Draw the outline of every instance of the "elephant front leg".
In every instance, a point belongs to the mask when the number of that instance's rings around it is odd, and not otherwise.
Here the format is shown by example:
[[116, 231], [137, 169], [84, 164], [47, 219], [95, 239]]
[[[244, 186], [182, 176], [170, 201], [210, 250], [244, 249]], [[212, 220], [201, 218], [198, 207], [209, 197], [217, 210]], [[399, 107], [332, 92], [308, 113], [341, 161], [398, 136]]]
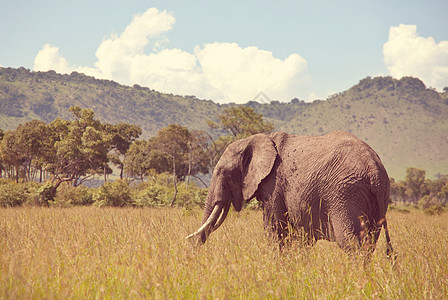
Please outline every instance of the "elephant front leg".
[[264, 215], [263, 213], [264, 226], [267, 233], [273, 238], [279, 242], [280, 249], [282, 249], [289, 235], [288, 217], [287, 213], [286, 208], [282, 209], [278, 204], [274, 203], [266, 202], [268, 203], [263, 203]]

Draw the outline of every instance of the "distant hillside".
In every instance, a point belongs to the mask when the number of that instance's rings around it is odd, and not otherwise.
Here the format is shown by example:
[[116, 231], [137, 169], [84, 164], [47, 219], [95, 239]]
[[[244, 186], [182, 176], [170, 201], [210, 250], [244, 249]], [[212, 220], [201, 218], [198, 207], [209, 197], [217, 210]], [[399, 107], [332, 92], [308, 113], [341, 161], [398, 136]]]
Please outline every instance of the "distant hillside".
[[84, 108], [92, 108], [99, 119], [104, 122], [111, 123], [125, 122], [140, 125], [144, 132], [144, 136], [155, 135], [159, 129], [172, 123], [176, 123], [193, 128], [205, 128], [207, 119], [219, 113], [219, 106], [211, 101], [198, 100], [195, 96], [185, 97], [168, 94], [164, 94], [136, 85], [132, 87], [124, 86], [112, 81], [100, 80], [74, 72], [69, 75], [58, 74], [53, 71], [45, 72], [31, 72], [25, 69], [0, 68], [0, 128], [7, 129], [13, 129], [19, 124], [34, 118], [49, 122], [58, 117], [66, 119], [72, 118], [68, 108], [73, 105], [78, 105]]
[[325, 101], [316, 101], [310, 104], [298, 102], [286, 104], [280, 103], [273, 103], [269, 105], [249, 104], [255, 107], [266, 116], [271, 118], [277, 128], [298, 134], [321, 135], [335, 130], [342, 129], [351, 132], [368, 143], [378, 152], [392, 177], [399, 178], [404, 178], [406, 168], [410, 166], [422, 168], [427, 171], [427, 176], [432, 178], [438, 173], [444, 174], [448, 173], [448, 93], [441, 94], [428, 88], [418, 79], [407, 77], [397, 80], [390, 77], [365, 78], [348, 90], [333, 96]]
[[[422, 168], [427, 171], [427, 176], [433, 178], [437, 173], [448, 174], [448, 94], [428, 89], [419, 79], [408, 77], [397, 80], [390, 77], [372, 78], [367, 77], [348, 90], [335, 95], [324, 101], [320, 100], [308, 103], [296, 99], [288, 103], [274, 101], [269, 104], [246, 103], [274, 123], [276, 129], [296, 134], [319, 135], [338, 129], [350, 131], [370, 144], [380, 155], [391, 177], [404, 179], [405, 169], [410, 166]], [[161, 128], [171, 123], [176, 123], [190, 128], [207, 129], [206, 121], [215, 118], [227, 105], [219, 105], [211, 101], [200, 100], [193, 96], [186, 97], [160, 93], [137, 85], [130, 87], [106, 80], [99, 80], [77, 73], [69, 75], [61, 75], [54, 72], [31, 72], [25, 69], [0, 68], [0, 128], [6, 130], [35, 118], [50, 122], [58, 116], [67, 119], [71, 117], [68, 108], [72, 105], [92, 108], [101, 121], [111, 123], [125, 122], [140, 125], [144, 131], [144, 137], [152, 136]]]

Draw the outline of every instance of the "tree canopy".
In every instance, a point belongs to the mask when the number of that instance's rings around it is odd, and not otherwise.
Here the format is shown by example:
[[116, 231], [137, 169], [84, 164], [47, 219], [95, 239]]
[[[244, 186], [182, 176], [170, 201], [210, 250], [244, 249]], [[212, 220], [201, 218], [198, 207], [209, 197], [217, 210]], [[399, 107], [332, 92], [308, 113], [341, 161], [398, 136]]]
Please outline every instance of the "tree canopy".
[[245, 106], [233, 106], [224, 110], [223, 113], [218, 115], [219, 122], [208, 121], [209, 127], [213, 129], [221, 129], [226, 131], [235, 138], [238, 139], [244, 138], [259, 133], [269, 133], [273, 131], [274, 127], [272, 123], [263, 120], [263, 115], [254, 111], [253, 107]]
[[[171, 124], [159, 130], [155, 136], [148, 139], [138, 139], [142, 131], [139, 126], [124, 123], [112, 124], [104, 123], [97, 119], [92, 109], [84, 109], [78, 106], [72, 106], [69, 110], [73, 117], [68, 120], [57, 118], [49, 124], [38, 120], [33, 120], [20, 125], [14, 130], [6, 131], [0, 130], [0, 177], [10, 177], [16, 182], [45, 182], [38, 191], [44, 203], [54, 197], [59, 186], [66, 181], [74, 189], [82, 183], [96, 176], [106, 175], [112, 172], [112, 164], [120, 168], [120, 178], [124, 176], [131, 180], [150, 181], [159, 176], [168, 179], [170, 172], [175, 192], [170, 204], [175, 202], [178, 181], [186, 181], [181, 187], [188, 189], [188, 179], [194, 177], [200, 180], [198, 175], [210, 173], [226, 147], [237, 139], [261, 132], [268, 133], [273, 130], [272, 124], [263, 120], [263, 116], [249, 107], [230, 107], [217, 117], [220, 122], [209, 122], [211, 129], [215, 131], [215, 139], [205, 131], [195, 130], [176, 124]], [[434, 203], [446, 203], [448, 199], [448, 176], [439, 174], [438, 180], [425, 179], [426, 172], [418, 168], [407, 168], [405, 180], [400, 182], [391, 181], [391, 197], [394, 201], [417, 202], [424, 207], [429, 207]], [[85, 199], [81, 203], [92, 203], [92, 199]]]
[[209, 149], [209, 155], [211, 163], [211, 169], [215, 166], [222, 154], [229, 144], [239, 139], [245, 138], [258, 133], [271, 133], [274, 129], [273, 124], [264, 120], [262, 114], [256, 112], [252, 107], [246, 106], [234, 106], [224, 110], [218, 117], [219, 122], [209, 121], [207, 122], [209, 127], [213, 130], [221, 131], [227, 133], [227, 135], [222, 135], [213, 141], [213, 145]]
[[0, 144], [0, 158], [1, 166], [0, 171], [4, 170], [7, 176], [17, 180], [30, 181], [43, 180], [43, 172], [50, 175], [50, 183], [48, 197], [54, 196], [58, 187], [64, 182], [71, 182], [75, 187], [92, 177], [99, 174], [108, 174], [112, 172], [109, 163], [121, 163], [120, 155], [124, 155], [132, 142], [142, 132], [138, 126], [121, 123], [117, 125], [105, 124], [96, 119], [92, 109], [83, 109], [78, 106], [73, 106], [68, 109], [73, 115], [73, 121], [64, 120], [59, 118], [48, 124], [42, 121], [34, 120], [18, 126], [16, 130], [5, 132]]

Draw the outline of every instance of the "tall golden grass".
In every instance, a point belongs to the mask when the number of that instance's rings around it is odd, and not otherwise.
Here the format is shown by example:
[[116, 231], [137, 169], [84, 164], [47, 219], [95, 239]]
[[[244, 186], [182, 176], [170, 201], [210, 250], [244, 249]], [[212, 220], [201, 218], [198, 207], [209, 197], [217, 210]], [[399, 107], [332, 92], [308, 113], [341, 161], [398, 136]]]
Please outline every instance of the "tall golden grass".
[[331, 298], [376, 299], [446, 299], [448, 295], [448, 213], [430, 217], [416, 210], [406, 214], [392, 210], [388, 215], [391, 238], [398, 257], [394, 265], [385, 257], [385, 239], [383, 233], [370, 263], [365, 264], [357, 255], [347, 255], [333, 243], [321, 241], [311, 248], [304, 248], [296, 243], [279, 254], [278, 248], [266, 236], [263, 229], [261, 212], [247, 210], [240, 213], [231, 213], [221, 228], [214, 233], [203, 247], [198, 248], [183, 237], [198, 227], [202, 214], [201, 210], [167, 209], [126, 209], [82, 207], [78, 208], [17, 208], [0, 210], [0, 299], [83, 299], [102, 298], [125, 299], [145, 298], [168, 299], [205, 298], [276, 299], [280, 298], [301, 299]]

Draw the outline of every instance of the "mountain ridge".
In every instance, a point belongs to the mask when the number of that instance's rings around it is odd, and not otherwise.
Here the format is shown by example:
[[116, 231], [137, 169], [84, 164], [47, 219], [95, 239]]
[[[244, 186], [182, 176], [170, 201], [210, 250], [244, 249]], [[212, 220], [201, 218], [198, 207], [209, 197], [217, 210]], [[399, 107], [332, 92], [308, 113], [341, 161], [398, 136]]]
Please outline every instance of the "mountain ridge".
[[[336, 130], [345, 130], [351, 132], [369, 144], [379, 154], [391, 176], [398, 179], [404, 178], [406, 168], [411, 166], [426, 169], [428, 177], [434, 178], [438, 173], [444, 174], [448, 173], [448, 91], [441, 93], [427, 88], [421, 80], [406, 76], [399, 80], [389, 77], [366, 77], [349, 89], [331, 96], [326, 100], [316, 100], [312, 102], [305, 102], [295, 98], [288, 103], [276, 101], [268, 103], [259, 103], [252, 101], [245, 104], [252, 107], [273, 123], [276, 129], [293, 134], [320, 135]], [[208, 130], [206, 120], [216, 120], [216, 116], [225, 108], [235, 104], [217, 104], [210, 100], [202, 100], [192, 96], [183, 96], [161, 93], [139, 85], [125, 86], [113, 81], [96, 79], [79, 73], [65, 74], [58, 74], [53, 71], [43, 72], [32, 72], [26, 69], [0, 68], [0, 129], [12, 130], [19, 124], [35, 119], [50, 122], [57, 117], [68, 119], [73, 118], [67, 109], [73, 105], [92, 108], [97, 116], [102, 122], [113, 123], [124, 122], [139, 125], [143, 130], [143, 138], [155, 135], [159, 129], [171, 123], [181, 124], [190, 128]]]

